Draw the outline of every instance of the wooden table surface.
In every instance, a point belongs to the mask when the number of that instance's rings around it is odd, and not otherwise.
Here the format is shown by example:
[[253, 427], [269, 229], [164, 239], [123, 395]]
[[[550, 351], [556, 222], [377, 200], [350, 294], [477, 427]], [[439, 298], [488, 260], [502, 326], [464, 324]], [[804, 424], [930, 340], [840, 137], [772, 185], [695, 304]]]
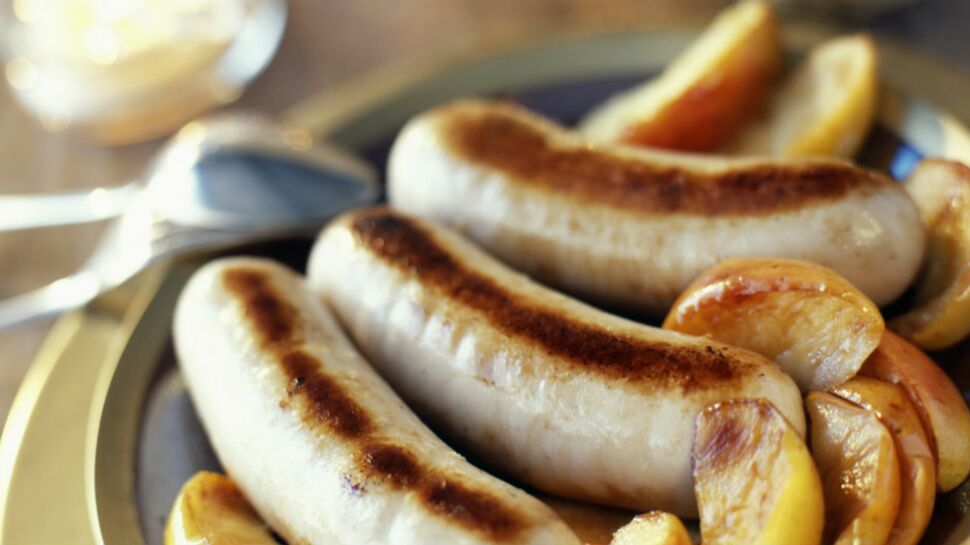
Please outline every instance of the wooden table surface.
[[[471, 50], [483, 44], [568, 33], [657, 27], [703, 21], [726, 2], [711, 0], [463, 0], [291, 0], [287, 31], [276, 58], [234, 106], [275, 114], [324, 88], [388, 64], [428, 56]], [[160, 145], [158, 141], [120, 147], [105, 147], [66, 135], [49, 133], [13, 103], [5, 86], [0, 86], [0, 193], [33, 193], [119, 184], [136, 176]], [[77, 268], [91, 251], [104, 226], [99, 224], [0, 234], [0, 297], [7, 297], [44, 284]], [[970, 69], [970, 40], [965, 40], [961, 21], [970, 18], [970, 1], [924, 0], [901, 11], [847, 25], [869, 27]], [[51, 319], [0, 333], [0, 422], [4, 417], [22, 376], [50, 328]]]

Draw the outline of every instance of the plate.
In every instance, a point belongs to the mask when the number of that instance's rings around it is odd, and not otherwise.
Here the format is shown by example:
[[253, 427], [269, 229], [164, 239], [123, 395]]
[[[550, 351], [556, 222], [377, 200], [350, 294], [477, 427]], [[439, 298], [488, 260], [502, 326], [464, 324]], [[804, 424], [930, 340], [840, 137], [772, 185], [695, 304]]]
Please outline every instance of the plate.
[[[194, 414], [174, 361], [169, 324], [179, 290], [194, 270], [215, 255], [200, 255], [156, 267], [84, 309], [61, 318], [32, 367], [13, 406], [0, 446], [0, 543], [49, 543], [160, 544], [167, 512], [182, 482], [196, 470], [219, 467]], [[383, 169], [388, 148], [399, 127], [413, 114], [452, 98], [470, 95], [503, 96], [569, 124], [576, 121], [588, 108], [612, 93], [657, 72], [694, 34], [691, 30], [576, 37], [528, 46], [447, 66], [421, 67], [375, 76], [308, 101], [291, 112], [291, 117], [328, 135], [331, 140], [358, 153]], [[970, 138], [955, 118], [913, 97], [945, 83], [955, 102], [939, 102], [943, 106], [964, 107], [957, 99], [970, 93], [970, 80], [955, 78], [953, 73], [892, 44], [880, 44], [885, 82], [878, 123], [859, 158], [867, 164], [902, 176], [924, 155], [942, 155], [970, 162]], [[956, 545], [970, 534], [970, 483], [939, 499], [936, 515], [923, 544]], [[312, 240], [296, 238], [231, 251], [273, 257], [302, 270]], [[788, 28], [785, 35], [791, 51], [800, 51], [830, 33], [824, 29]], [[949, 365], [962, 392], [970, 393], [970, 365]], [[937, 356], [943, 362], [970, 360], [970, 342]]]

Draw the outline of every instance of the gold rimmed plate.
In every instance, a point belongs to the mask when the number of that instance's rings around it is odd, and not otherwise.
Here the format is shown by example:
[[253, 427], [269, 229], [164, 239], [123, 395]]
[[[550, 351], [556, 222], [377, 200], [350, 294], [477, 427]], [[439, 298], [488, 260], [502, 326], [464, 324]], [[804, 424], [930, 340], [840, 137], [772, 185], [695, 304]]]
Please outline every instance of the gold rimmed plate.
[[[62, 318], [27, 378], [0, 441], [0, 543], [55, 543], [160, 544], [166, 515], [181, 484], [193, 471], [218, 467], [185, 393], [171, 347], [170, 322], [177, 294], [192, 271], [213, 255], [196, 255], [154, 269], [86, 309]], [[574, 123], [586, 110], [612, 93], [655, 73], [694, 35], [689, 31], [659, 31], [579, 37], [534, 45], [453, 65], [377, 76], [322, 95], [291, 111], [291, 118], [329, 136], [331, 140], [360, 154], [382, 169], [390, 142], [402, 124], [412, 115], [435, 104], [465, 95], [504, 96], [566, 123]], [[955, 118], [943, 112], [948, 108], [970, 116], [958, 98], [970, 93], [970, 80], [890, 44], [880, 44], [884, 81], [879, 120], [859, 158], [868, 165], [902, 177], [923, 156], [937, 154], [970, 161], [970, 138]], [[942, 498], [924, 544], [960, 544], [970, 533], [970, 491], [967, 485]], [[311, 240], [297, 239], [241, 248], [232, 252], [271, 256], [302, 270]], [[969, 342], [941, 356], [963, 392], [970, 392]], [[789, 28], [785, 36], [792, 51], [801, 51], [827, 34], [817, 29]], [[930, 97], [939, 109], [924, 101], [912, 96]]]

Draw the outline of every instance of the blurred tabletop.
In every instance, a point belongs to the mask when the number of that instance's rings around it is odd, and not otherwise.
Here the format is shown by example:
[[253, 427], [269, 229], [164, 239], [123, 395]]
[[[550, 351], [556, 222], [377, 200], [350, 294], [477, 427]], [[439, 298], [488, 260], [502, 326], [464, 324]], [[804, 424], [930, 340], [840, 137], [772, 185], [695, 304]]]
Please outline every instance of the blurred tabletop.
[[[489, 45], [566, 34], [652, 28], [705, 22], [725, 1], [709, 0], [498, 0], [291, 0], [286, 33], [275, 59], [230, 108], [238, 107], [276, 114], [324, 89], [379, 67], [424, 57], [449, 55]], [[49, 132], [14, 103], [5, 85], [0, 85], [0, 193], [38, 193], [120, 184], [137, 176], [158, 148], [160, 141], [108, 148], [70, 135]], [[91, 225], [0, 234], [0, 297], [4, 298], [42, 285], [75, 270], [92, 250], [105, 224]], [[952, 64], [956, 69], [970, 72], [970, 40], [966, 40], [964, 22], [970, 19], [970, 0], [915, 0], [898, 10], [862, 19], [842, 19], [839, 24], [848, 28], [865, 28]], [[53, 323], [49, 320], [0, 333], [0, 422], [5, 416], [23, 375]], [[790, 0], [786, 3], [810, 6], [817, 2]]]

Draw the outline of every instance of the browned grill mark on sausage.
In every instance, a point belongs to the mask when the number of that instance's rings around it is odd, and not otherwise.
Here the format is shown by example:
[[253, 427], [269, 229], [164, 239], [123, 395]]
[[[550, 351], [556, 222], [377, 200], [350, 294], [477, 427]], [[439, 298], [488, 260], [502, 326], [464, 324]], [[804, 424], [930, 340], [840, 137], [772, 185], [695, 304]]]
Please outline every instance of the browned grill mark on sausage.
[[487, 521], [488, 527], [493, 529], [493, 538], [500, 538], [515, 535], [520, 525], [519, 519], [492, 496], [470, 488], [461, 483], [448, 480], [435, 481], [430, 479], [425, 485], [421, 493], [421, 498], [437, 512], [441, 513], [453, 519], [463, 521], [467, 524], [472, 524], [478, 521]]
[[365, 473], [387, 480], [394, 488], [414, 488], [424, 476], [424, 471], [415, 457], [410, 451], [399, 446], [379, 442], [372, 444], [364, 445], [361, 466]]
[[855, 187], [891, 184], [884, 176], [847, 164], [835, 163], [805, 163], [798, 165], [765, 164], [739, 167], [715, 174], [703, 174], [674, 166], [664, 167], [629, 158], [621, 158], [594, 147], [559, 147], [550, 143], [549, 135], [518, 117], [517, 106], [504, 105], [477, 112], [446, 111], [443, 115], [443, 142], [457, 155], [468, 161], [501, 171], [524, 184], [569, 195], [585, 202], [593, 202], [617, 208], [653, 213], [684, 213], [704, 215], [748, 215], [773, 213], [800, 208], [814, 202], [837, 199]]
[[251, 323], [259, 341], [266, 347], [291, 341], [296, 329], [297, 313], [293, 307], [277, 296], [264, 273], [258, 270], [239, 267], [224, 271], [222, 280], [227, 289], [242, 301], [244, 312]]
[[349, 439], [365, 436], [373, 431], [374, 423], [366, 411], [352, 399], [339, 383], [319, 370], [320, 362], [314, 357], [300, 350], [294, 350], [282, 354], [279, 358], [279, 362], [290, 382], [288, 390], [289, 395], [302, 395], [308, 402], [305, 410], [306, 416], [316, 422], [325, 423], [334, 433]]
[[[224, 270], [221, 280], [228, 291], [239, 299], [248, 322], [261, 344], [273, 353], [287, 381], [287, 394], [290, 399], [300, 399], [300, 403], [281, 402], [280, 407], [285, 410], [295, 406], [309, 426], [321, 426], [352, 444], [358, 453], [358, 468], [363, 476], [382, 482], [395, 489], [414, 491], [429, 510], [458, 525], [477, 532], [496, 542], [512, 539], [527, 528], [529, 521], [493, 494], [464, 485], [435, 468], [424, 465], [410, 449], [389, 442], [381, 436], [378, 425], [373, 418], [338, 381], [325, 372], [319, 359], [300, 349], [299, 311], [277, 291], [266, 272], [252, 267], [239, 266]], [[356, 495], [366, 493], [366, 487], [358, 482], [354, 489]]]
[[265, 271], [244, 267], [234, 267], [223, 272], [223, 281], [228, 291], [239, 299], [251, 327], [266, 348], [274, 352], [275, 357], [288, 382], [287, 392], [290, 397], [300, 397], [304, 402], [304, 417], [309, 421], [326, 425], [332, 432], [345, 438], [355, 438], [362, 437], [372, 432], [374, 424], [370, 416], [345, 390], [338, 382], [321, 370], [321, 364], [317, 358], [299, 349], [298, 310], [278, 293]]
[[353, 221], [352, 229], [363, 243], [388, 263], [419, 276], [421, 282], [444, 292], [448, 298], [481, 312], [493, 326], [508, 335], [525, 339], [578, 368], [597, 372], [610, 377], [650, 385], [676, 385], [688, 391], [716, 382], [722, 384], [737, 379], [750, 364], [730, 358], [718, 348], [708, 346], [704, 348], [684, 347], [653, 341], [646, 341], [614, 332], [564, 316], [556, 311], [522, 299], [480, 273], [466, 268], [434, 239], [425, 229], [408, 219], [385, 209], [377, 209], [359, 216]]
[[468, 486], [453, 479], [441, 476], [436, 471], [425, 469], [410, 451], [400, 446], [377, 442], [362, 446], [363, 455], [359, 464], [364, 473], [387, 482], [391, 487], [417, 491], [419, 498], [433, 511], [464, 526], [483, 530], [492, 541], [501, 541], [516, 536], [525, 526], [520, 514], [513, 511], [492, 494]]

